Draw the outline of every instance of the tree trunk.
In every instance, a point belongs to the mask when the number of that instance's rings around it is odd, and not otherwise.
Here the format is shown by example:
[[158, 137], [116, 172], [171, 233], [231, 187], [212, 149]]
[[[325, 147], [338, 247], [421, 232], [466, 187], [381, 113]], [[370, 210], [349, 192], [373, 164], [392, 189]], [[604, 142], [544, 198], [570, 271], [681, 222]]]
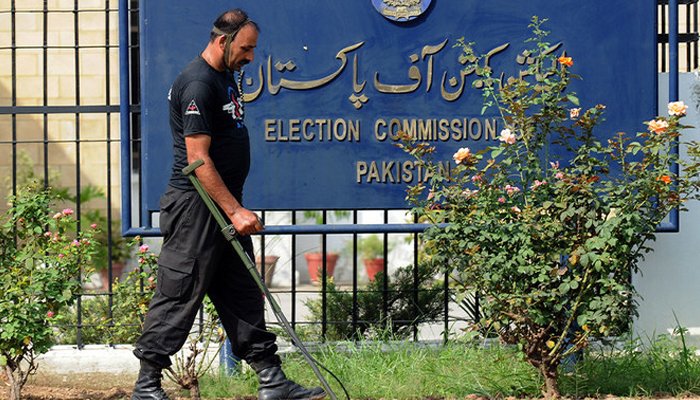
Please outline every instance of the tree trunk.
[[547, 362], [543, 362], [540, 366], [540, 371], [544, 379], [545, 383], [543, 393], [545, 399], [556, 399], [560, 398], [560, 394], [558, 386], [558, 375], [557, 370], [558, 366], [556, 363], [551, 364]]
[[195, 377], [195, 379], [190, 390], [190, 396], [192, 400], [200, 400], [201, 398], [200, 390], [198, 381]]
[[20, 400], [21, 388], [18, 384], [14, 383], [10, 385], [9, 392], [9, 400]]
[[3, 371], [5, 375], [7, 385], [8, 385], [9, 396], [8, 399], [11, 400], [20, 400], [21, 390], [22, 385], [20, 384], [21, 380], [16, 378], [14, 374], [14, 370], [8, 365], [6, 365]]

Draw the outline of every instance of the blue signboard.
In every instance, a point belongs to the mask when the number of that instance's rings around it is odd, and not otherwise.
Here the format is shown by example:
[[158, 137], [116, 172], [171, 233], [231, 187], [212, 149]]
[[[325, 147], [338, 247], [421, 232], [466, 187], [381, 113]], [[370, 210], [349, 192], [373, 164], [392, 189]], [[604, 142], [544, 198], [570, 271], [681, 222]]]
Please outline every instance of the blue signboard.
[[244, 205], [254, 209], [340, 209], [405, 208], [405, 187], [426, 176], [395, 144], [398, 130], [409, 132], [437, 146], [437, 157], [449, 165], [453, 153], [462, 146], [477, 150], [493, 143], [503, 127], [491, 110], [482, 116], [482, 94], [473, 88], [474, 75], [461, 74], [462, 67], [457, 60], [461, 49], [452, 47], [461, 36], [483, 54], [489, 53], [489, 66], [512, 75], [526, 68], [523, 51], [533, 45], [524, 41], [531, 36], [528, 25], [533, 15], [550, 19], [543, 27], [551, 32], [552, 51], [574, 57], [573, 72], [584, 78], [574, 85], [584, 108], [600, 103], [607, 105], [606, 121], [599, 131], [603, 136], [618, 131], [636, 132], [656, 113], [656, 62], [655, 1], [604, 0], [519, 0], [379, 0], [365, 1], [205, 0], [182, 2], [151, 0], [142, 2], [142, 123], [143, 212], [156, 211], [171, 172], [171, 141], [166, 100], [169, 87], [181, 69], [205, 48], [213, 20], [231, 5], [245, 9], [261, 29], [255, 61], [246, 67], [243, 85], [246, 101], [246, 122], [251, 136], [252, 166], [244, 193]]

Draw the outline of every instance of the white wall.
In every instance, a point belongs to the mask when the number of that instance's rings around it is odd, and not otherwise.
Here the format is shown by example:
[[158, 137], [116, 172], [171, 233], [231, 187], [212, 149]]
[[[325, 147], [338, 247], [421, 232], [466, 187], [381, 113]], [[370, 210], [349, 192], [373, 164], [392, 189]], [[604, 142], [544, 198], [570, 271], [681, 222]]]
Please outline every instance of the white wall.
[[[634, 282], [640, 295], [639, 317], [635, 324], [635, 332], [644, 338], [670, 332], [677, 325], [674, 312], [682, 326], [689, 329], [693, 346], [700, 346], [700, 203], [695, 201], [688, 204], [689, 211], [680, 213], [680, 229], [678, 233], [658, 233], [656, 242], [652, 245], [654, 251], [648, 254], [645, 261], [640, 266], [640, 273], [634, 277]], [[700, 119], [698, 95], [693, 93], [693, 89], [700, 90], [700, 79], [690, 72], [680, 76], [680, 99], [689, 105], [688, 114], [684, 119], [684, 124], [700, 127]], [[668, 96], [668, 74], [661, 74], [659, 78], [659, 113], [665, 115]], [[700, 129], [694, 128], [683, 132], [684, 140], [700, 140]]]

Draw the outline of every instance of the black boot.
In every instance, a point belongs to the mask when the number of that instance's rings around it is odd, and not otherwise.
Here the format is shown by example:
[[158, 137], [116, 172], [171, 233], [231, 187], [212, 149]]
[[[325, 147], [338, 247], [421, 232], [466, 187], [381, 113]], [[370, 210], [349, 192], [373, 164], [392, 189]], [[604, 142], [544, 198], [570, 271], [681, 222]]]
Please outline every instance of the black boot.
[[140, 371], [134, 389], [131, 400], [170, 400], [161, 386], [162, 372], [162, 368], [150, 362], [144, 360], [140, 360]]
[[280, 366], [273, 366], [264, 369], [258, 372], [259, 383], [258, 396], [258, 400], [314, 400], [323, 399], [326, 395], [325, 391], [320, 387], [316, 387], [311, 389], [307, 389], [286, 378], [286, 377]]

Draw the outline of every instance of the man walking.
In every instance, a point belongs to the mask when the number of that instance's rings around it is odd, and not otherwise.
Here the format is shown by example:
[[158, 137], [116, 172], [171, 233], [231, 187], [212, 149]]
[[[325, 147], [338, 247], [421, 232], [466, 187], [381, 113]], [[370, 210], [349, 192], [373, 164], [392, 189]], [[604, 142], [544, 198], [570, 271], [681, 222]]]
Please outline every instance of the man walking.
[[286, 378], [277, 355], [276, 336], [266, 329], [264, 317], [264, 297], [240, 259], [221, 233], [215, 220], [181, 169], [196, 160], [205, 161], [195, 172], [203, 186], [240, 235], [241, 244], [252, 257], [253, 251], [252, 241], [248, 235], [261, 231], [263, 227], [256, 215], [241, 204], [243, 186], [249, 170], [250, 160], [248, 131], [243, 121], [244, 107], [240, 84], [234, 78], [234, 72], [253, 60], [259, 32], [258, 26], [240, 8], [224, 12], [214, 23], [209, 42], [203, 52], [184, 69], [174, 82], [168, 95], [171, 127], [174, 143], [174, 164], [168, 188], [160, 201], [160, 226], [164, 239], [159, 261], [157, 287], [145, 320], [143, 333], [136, 343], [134, 353], [140, 360], [141, 367], [131, 400], [156, 400], [169, 399], [161, 387], [162, 369], [171, 366], [170, 357], [183, 346], [205, 295], [209, 296], [215, 306], [232, 345], [233, 353], [248, 363], [259, 376], [259, 400], [296, 399], [320, 399], [326, 396], [322, 388], [306, 389]]

